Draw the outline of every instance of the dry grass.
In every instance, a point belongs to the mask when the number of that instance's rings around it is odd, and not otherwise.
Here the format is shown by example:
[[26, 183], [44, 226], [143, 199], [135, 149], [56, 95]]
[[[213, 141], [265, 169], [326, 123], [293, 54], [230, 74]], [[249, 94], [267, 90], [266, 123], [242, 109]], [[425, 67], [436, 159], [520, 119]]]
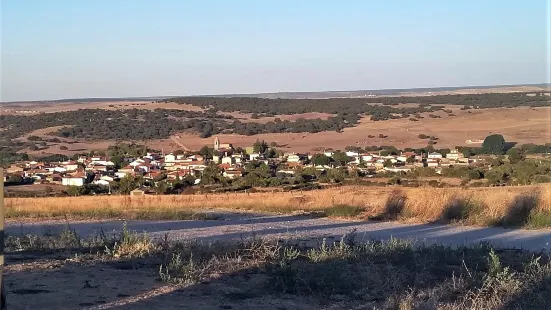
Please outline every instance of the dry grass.
[[[273, 133], [248, 136], [233, 134], [223, 134], [217, 135], [223, 143], [232, 143], [236, 146], [244, 147], [252, 145], [257, 139], [276, 142], [281, 145], [288, 145], [292, 151], [305, 152], [312, 151], [317, 147], [330, 147], [336, 149], [343, 149], [349, 145], [355, 145], [363, 147], [373, 145], [393, 145], [399, 148], [411, 147], [416, 148], [426, 146], [426, 140], [418, 139], [419, 134], [435, 135], [439, 138], [436, 148], [454, 147], [460, 145], [465, 145], [465, 139], [482, 139], [491, 133], [501, 133], [507, 141], [514, 141], [520, 144], [527, 143], [543, 144], [548, 142], [550, 137], [549, 124], [551, 120], [551, 108], [547, 107], [530, 108], [526, 107], [510, 108], [501, 108], [464, 111], [460, 110], [461, 106], [449, 107], [456, 116], [450, 116], [442, 112], [433, 113], [442, 116], [438, 119], [428, 117], [428, 113], [424, 114], [425, 118], [417, 122], [413, 122], [406, 119], [398, 119], [379, 121], [372, 121], [364, 117], [356, 127], [346, 128], [341, 132], [328, 131], [317, 133]], [[205, 145], [212, 145], [212, 138], [201, 138], [197, 135], [191, 134], [181, 134], [180, 142], [192, 149], [198, 149]], [[378, 133], [383, 133], [389, 137], [382, 139], [378, 138]], [[376, 137], [368, 139], [368, 133]]]
[[[222, 142], [231, 143], [235, 146], [244, 147], [250, 146], [258, 139], [276, 142], [281, 145], [287, 145], [290, 151], [308, 152], [320, 147], [343, 149], [349, 145], [356, 145], [362, 147], [373, 145], [393, 145], [399, 148], [414, 147], [426, 147], [426, 140], [418, 139], [419, 134], [435, 135], [439, 138], [436, 147], [441, 148], [465, 145], [465, 139], [482, 139], [490, 133], [501, 133], [507, 141], [514, 141], [520, 144], [527, 143], [545, 144], [551, 139], [549, 127], [551, 119], [551, 107], [530, 108], [526, 107], [489, 109], [462, 111], [460, 106], [449, 106], [456, 116], [450, 116], [442, 112], [437, 112], [442, 118], [438, 119], [430, 118], [427, 112], [424, 119], [417, 122], [413, 122], [406, 119], [397, 119], [381, 121], [372, 121], [364, 117], [356, 127], [346, 128], [341, 132], [328, 131], [317, 133], [274, 133], [249, 136], [234, 134], [222, 134], [218, 135]], [[148, 146], [157, 149], [171, 150], [186, 148], [197, 150], [206, 145], [212, 145], [213, 138], [200, 138], [198, 134], [184, 133], [179, 133], [175, 139], [157, 139], [148, 142]], [[61, 153], [69, 155], [85, 150], [98, 149], [105, 149], [115, 141], [82, 141], [69, 145], [69, 151], [59, 151], [59, 145], [54, 144], [48, 149], [29, 153], [36, 156], [43, 156], [42, 152], [49, 154]], [[164, 108], [172, 108], [188, 110], [196, 110], [197, 107], [173, 104], [175, 106], [164, 106]], [[146, 108], [161, 107], [151, 104], [137, 108]], [[378, 138], [378, 133], [383, 133], [389, 137], [382, 139]], [[254, 121], [262, 122], [271, 120], [262, 118]], [[98, 108], [113, 109], [99, 104]], [[372, 134], [375, 138], [369, 138], [366, 133]], [[278, 116], [283, 120], [288, 116]], [[72, 104], [81, 108], [85, 106]], [[248, 118], [245, 113], [243, 117]]]
[[340, 241], [312, 240], [307, 244], [298, 240], [280, 240], [244, 239], [237, 242], [204, 242], [193, 240], [153, 240], [147, 235], [128, 231], [123, 227], [122, 232], [113, 236], [94, 236], [83, 239], [69, 228], [59, 235], [41, 236], [8, 236], [6, 244], [8, 263], [6, 276], [9, 307], [62, 309], [69, 308], [104, 309], [121, 307], [125, 309], [181, 309], [183, 300], [190, 309], [424, 309], [548, 309], [551, 305], [551, 263], [547, 254], [537, 254], [522, 250], [494, 250], [484, 244], [466, 247], [425, 246], [395, 239], [385, 242], [370, 241], [358, 242], [354, 231], [344, 235]]
[[[147, 218], [147, 214], [157, 214], [156, 219], [162, 219], [162, 214], [176, 214], [187, 211], [192, 214], [197, 210], [219, 209], [285, 213], [302, 212], [322, 212], [362, 218], [375, 217], [390, 220], [396, 219], [415, 222], [428, 222], [435, 221], [462, 222], [475, 225], [502, 224], [509, 226], [551, 226], [545, 218], [551, 211], [551, 185], [539, 186], [464, 189], [456, 188], [406, 188], [350, 186], [305, 192], [249, 193], [157, 196], [134, 197], [124, 196], [100, 196], [49, 198], [6, 198], [7, 218], [49, 218], [62, 217], [105, 218], [114, 217]], [[352, 206], [336, 212], [326, 211], [338, 206]], [[530, 218], [537, 218], [539, 224], [530, 222]]]

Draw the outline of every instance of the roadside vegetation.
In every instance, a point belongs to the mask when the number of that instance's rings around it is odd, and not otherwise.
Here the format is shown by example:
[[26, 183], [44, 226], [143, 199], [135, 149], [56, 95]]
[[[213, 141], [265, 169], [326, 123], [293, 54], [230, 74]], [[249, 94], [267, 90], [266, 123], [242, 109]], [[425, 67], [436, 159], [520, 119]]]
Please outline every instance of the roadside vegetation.
[[478, 188], [463, 189], [459, 188], [432, 188], [428, 187], [416, 188], [351, 186], [336, 187], [313, 191], [233, 193], [182, 195], [148, 195], [141, 197], [135, 197], [115, 195], [111, 196], [56, 197], [44, 198], [6, 198], [6, 215], [7, 219], [44, 218], [104, 219], [110, 218], [145, 219], [209, 219], [208, 210], [234, 210], [276, 213], [309, 213], [324, 216], [360, 219], [389, 220], [396, 220], [408, 222], [430, 222], [472, 225], [535, 228], [551, 227], [551, 185], [539, 186]]
[[[207, 243], [196, 240], [173, 240], [168, 236], [160, 240], [153, 240], [146, 234], [132, 232], [123, 227], [120, 233], [109, 235], [102, 233], [88, 237], [80, 236], [68, 226], [62, 233], [46, 236], [27, 235], [6, 237], [6, 255], [9, 267], [6, 274], [7, 290], [11, 301], [22, 307], [29, 303], [51, 304], [65, 300], [63, 306], [98, 306], [129, 306], [134, 308], [184, 299], [191, 305], [211, 306], [223, 309], [236, 309], [261, 305], [267, 309], [280, 309], [282, 303], [290, 303], [301, 309], [348, 309], [362, 306], [371, 309], [549, 309], [551, 305], [551, 265], [549, 255], [521, 250], [497, 250], [485, 244], [464, 247], [426, 246], [407, 241], [359, 241], [353, 231], [334, 242], [323, 239], [306, 242], [292, 239], [279, 241], [254, 238], [235, 241]], [[39, 289], [30, 287], [43, 279], [41, 267], [24, 268], [32, 259], [46, 266], [49, 275], [54, 277], [67, 273], [89, 275], [81, 290], [70, 289], [66, 286], [83, 285], [72, 279], [55, 285], [65, 298], [51, 298], [49, 287]], [[150, 288], [142, 287], [133, 297], [117, 285], [107, 294], [100, 296], [100, 286], [112, 284], [113, 279], [102, 270], [111, 270], [131, 281], [143, 283], [156, 283]], [[147, 293], [146, 289], [151, 289], [162, 294]], [[56, 264], [46, 264], [49, 258]], [[35, 294], [30, 299], [24, 294]], [[84, 304], [83, 299], [94, 301]]]

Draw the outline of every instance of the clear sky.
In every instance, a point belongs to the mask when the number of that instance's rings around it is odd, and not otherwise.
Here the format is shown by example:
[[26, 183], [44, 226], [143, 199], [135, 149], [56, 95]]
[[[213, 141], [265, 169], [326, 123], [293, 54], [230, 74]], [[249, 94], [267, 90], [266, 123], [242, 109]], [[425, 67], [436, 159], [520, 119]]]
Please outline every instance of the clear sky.
[[0, 0], [2, 13], [1, 50], [1, 101], [94, 97], [117, 97], [301, 91], [345, 90], [536, 83], [549, 82], [549, 0], [469, 0], [453, 1], [431, 0], [358, 1], [309, 0], [75, 0]]

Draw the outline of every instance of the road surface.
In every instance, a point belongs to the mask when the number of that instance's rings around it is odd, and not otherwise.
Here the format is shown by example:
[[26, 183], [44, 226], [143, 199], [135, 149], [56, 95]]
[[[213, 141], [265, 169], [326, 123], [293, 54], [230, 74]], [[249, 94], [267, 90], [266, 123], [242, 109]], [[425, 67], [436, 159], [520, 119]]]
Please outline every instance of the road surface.
[[[290, 238], [302, 240], [317, 240], [324, 237], [330, 240], [337, 240], [343, 235], [355, 230], [358, 239], [369, 240], [387, 240], [391, 238], [408, 239], [427, 244], [440, 244], [454, 246], [473, 244], [485, 241], [498, 248], [521, 248], [537, 251], [544, 250], [551, 251], [551, 230], [530, 230], [472, 227], [445, 225], [419, 224], [403, 224], [392, 222], [364, 222], [335, 220], [324, 218], [315, 218], [307, 216], [287, 215], [274, 216], [242, 214], [225, 214], [224, 219], [218, 220], [184, 221], [127, 221], [129, 230], [140, 232], [146, 232], [154, 238], [161, 238], [167, 234], [170, 239], [188, 239], [195, 238], [207, 241], [237, 239], [255, 236], [266, 238]], [[8, 223], [6, 227], [6, 233], [12, 235], [32, 233], [36, 234], [53, 233], [64, 229], [65, 224], [61, 223], [46, 224], [42, 223], [28, 224]], [[103, 222], [93, 222], [71, 223], [70, 226], [82, 237], [89, 236], [101, 230], [107, 233], [120, 231], [122, 227], [122, 221], [105, 221]]]

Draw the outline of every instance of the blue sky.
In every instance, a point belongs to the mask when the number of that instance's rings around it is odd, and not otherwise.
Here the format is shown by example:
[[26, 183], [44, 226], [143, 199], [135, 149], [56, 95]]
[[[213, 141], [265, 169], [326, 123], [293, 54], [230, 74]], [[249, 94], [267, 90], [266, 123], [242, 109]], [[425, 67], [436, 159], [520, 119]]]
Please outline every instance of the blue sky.
[[1, 0], [1, 101], [94, 97], [111, 97], [338, 90], [538, 83], [549, 82], [549, 0], [485, 0], [439, 1], [435, 0], [355, 1], [303, 0], [230, 1], [218, 0], [78, 0]]

